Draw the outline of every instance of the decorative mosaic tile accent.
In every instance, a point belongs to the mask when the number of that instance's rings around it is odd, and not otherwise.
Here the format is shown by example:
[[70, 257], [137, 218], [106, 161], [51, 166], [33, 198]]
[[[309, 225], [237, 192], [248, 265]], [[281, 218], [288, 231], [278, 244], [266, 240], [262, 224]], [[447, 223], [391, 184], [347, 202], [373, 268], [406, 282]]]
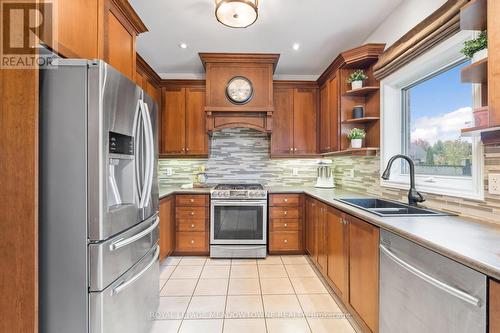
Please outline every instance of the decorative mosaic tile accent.
[[[210, 155], [208, 159], [166, 159], [160, 160], [159, 167], [160, 185], [187, 183], [191, 182], [200, 165], [205, 165], [209, 183], [213, 184], [227, 182], [259, 183], [270, 186], [312, 186], [316, 180], [316, 159], [269, 159], [270, 143], [268, 135], [251, 129], [239, 128], [231, 128], [214, 133], [211, 140]], [[173, 168], [173, 175], [166, 176], [166, 168]], [[292, 175], [293, 168], [298, 168], [298, 176]]]

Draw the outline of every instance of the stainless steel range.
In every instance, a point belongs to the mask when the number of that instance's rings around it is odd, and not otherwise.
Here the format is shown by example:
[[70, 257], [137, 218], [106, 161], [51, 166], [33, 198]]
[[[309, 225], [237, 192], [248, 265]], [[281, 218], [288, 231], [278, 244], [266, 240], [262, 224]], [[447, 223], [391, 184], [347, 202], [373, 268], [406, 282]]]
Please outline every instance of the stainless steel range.
[[216, 258], [262, 258], [266, 257], [267, 249], [267, 191], [259, 184], [220, 184], [211, 190], [211, 209], [210, 248], [210, 256]]

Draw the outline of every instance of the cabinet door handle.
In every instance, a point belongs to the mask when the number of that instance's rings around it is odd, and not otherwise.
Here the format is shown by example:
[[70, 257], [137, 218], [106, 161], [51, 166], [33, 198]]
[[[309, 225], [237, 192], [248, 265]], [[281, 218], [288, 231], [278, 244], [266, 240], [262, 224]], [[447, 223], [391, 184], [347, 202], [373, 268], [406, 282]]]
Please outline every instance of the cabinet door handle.
[[297, 148], [294, 148], [294, 151], [297, 151]]
[[285, 211], [282, 213], [286, 216], [287, 215], [287, 211]]
[[286, 224], [285, 222], [284, 227], [287, 228], [287, 223]]
[[189, 150], [189, 148], [186, 148], [187, 153]]
[[293, 148], [288, 149], [292, 152], [293, 150]]

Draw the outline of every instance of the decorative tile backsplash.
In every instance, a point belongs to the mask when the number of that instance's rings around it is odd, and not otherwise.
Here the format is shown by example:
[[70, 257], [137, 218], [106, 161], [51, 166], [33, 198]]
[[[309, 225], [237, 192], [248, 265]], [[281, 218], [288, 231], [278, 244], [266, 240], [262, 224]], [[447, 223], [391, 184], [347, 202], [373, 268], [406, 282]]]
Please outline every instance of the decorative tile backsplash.
[[[209, 183], [213, 184], [227, 182], [257, 182], [270, 186], [313, 186], [316, 180], [316, 159], [269, 159], [270, 141], [268, 135], [249, 129], [239, 128], [235, 129], [227, 129], [214, 133], [211, 140], [211, 151], [208, 159], [160, 159], [159, 168], [160, 185], [176, 185], [191, 182], [200, 165], [205, 165]], [[407, 202], [407, 190], [400, 190], [380, 186], [380, 162], [379, 157], [334, 157], [333, 161], [335, 180], [337, 187], [353, 191], [400, 201]], [[496, 223], [500, 223], [500, 196], [491, 195], [487, 193], [487, 174], [493, 172], [500, 172], [500, 145], [484, 146], [485, 201], [479, 201], [426, 193], [425, 207], [444, 210], [466, 216], [474, 219]], [[173, 174], [167, 177], [167, 168], [172, 168]], [[292, 174], [294, 167], [298, 172], [297, 176]], [[350, 171], [354, 169], [354, 177], [350, 176]]]
[[[500, 196], [490, 195], [487, 191], [487, 178], [488, 174], [493, 172], [500, 173], [500, 145], [484, 146], [484, 152], [485, 200], [481, 201], [441, 195], [431, 194], [425, 194], [426, 200], [423, 205], [430, 208], [447, 211], [468, 217], [473, 219], [495, 223], [500, 223]], [[379, 157], [338, 157], [333, 159], [335, 167], [335, 178], [337, 186], [348, 190], [405, 202], [407, 201], [407, 190], [402, 190], [385, 187], [380, 186]], [[354, 178], [349, 177], [350, 170], [354, 170]]]
[[[251, 129], [239, 128], [232, 128], [213, 133], [209, 159], [169, 159], [160, 160], [159, 167], [160, 185], [187, 183], [191, 182], [200, 165], [205, 165], [208, 178], [207, 182], [214, 184], [226, 182], [260, 183], [270, 186], [312, 186], [316, 179], [316, 159], [269, 159], [270, 143], [268, 135]], [[173, 174], [166, 177], [166, 168], [172, 168]], [[297, 171], [297, 175], [292, 174], [295, 167]]]

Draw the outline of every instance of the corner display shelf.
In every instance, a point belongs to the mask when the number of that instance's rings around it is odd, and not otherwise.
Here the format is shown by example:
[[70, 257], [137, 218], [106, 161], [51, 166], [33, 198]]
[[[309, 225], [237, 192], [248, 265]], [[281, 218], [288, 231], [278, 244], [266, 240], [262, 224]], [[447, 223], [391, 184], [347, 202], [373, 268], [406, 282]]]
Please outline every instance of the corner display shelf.
[[347, 124], [355, 124], [357, 123], [362, 124], [377, 121], [381, 119], [378, 117], [362, 117], [364, 118], [347, 119], [343, 121], [342, 122], [342, 123]]
[[467, 66], [462, 69], [461, 74], [461, 79], [462, 83], [487, 83], [488, 75], [488, 62], [487, 58], [478, 61]]
[[357, 156], [377, 156], [379, 153], [379, 148], [377, 147], [365, 147], [363, 148], [349, 148], [344, 150], [327, 153], [321, 154], [323, 156], [340, 156], [344, 155]]
[[380, 88], [377, 86], [366, 86], [368, 87], [364, 87], [357, 89], [345, 91], [344, 96], [362, 96], [378, 91]]

